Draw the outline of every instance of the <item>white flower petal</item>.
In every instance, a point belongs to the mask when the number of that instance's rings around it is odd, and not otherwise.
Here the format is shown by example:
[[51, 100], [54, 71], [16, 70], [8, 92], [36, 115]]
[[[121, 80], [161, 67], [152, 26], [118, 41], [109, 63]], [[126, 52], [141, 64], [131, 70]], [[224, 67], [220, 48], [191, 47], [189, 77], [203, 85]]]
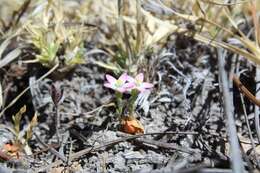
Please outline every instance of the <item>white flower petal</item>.
[[107, 81], [112, 84], [114, 84], [117, 80], [112, 76], [108, 74], [106, 76]]
[[142, 82], [144, 80], [144, 76], [143, 73], [139, 73], [135, 78], [137, 81]]

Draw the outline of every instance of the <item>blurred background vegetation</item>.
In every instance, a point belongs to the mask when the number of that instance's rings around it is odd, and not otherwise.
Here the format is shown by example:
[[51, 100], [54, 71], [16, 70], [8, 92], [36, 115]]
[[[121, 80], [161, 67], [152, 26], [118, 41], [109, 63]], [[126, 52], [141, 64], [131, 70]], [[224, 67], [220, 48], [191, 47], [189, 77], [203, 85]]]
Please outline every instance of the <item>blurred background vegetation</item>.
[[[50, 0], [0, 0], [0, 30], [2, 43], [7, 43], [3, 40], [15, 39], [17, 41], [15, 46], [22, 49], [30, 47], [32, 55], [28, 62], [38, 62], [47, 67], [53, 67], [57, 62], [64, 71], [72, 68], [77, 64], [85, 63], [83, 56], [87, 54], [84, 46], [84, 42], [91, 41], [98, 45], [98, 48], [111, 55], [111, 59], [105, 64], [102, 62], [95, 62], [108, 69], [118, 72], [127, 70], [133, 73], [137, 73], [139, 67], [146, 65], [145, 58], [151, 52], [160, 51], [160, 47], [164, 46], [167, 37], [174, 33], [182, 33], [195, 39], [215, 47], [222, 47], [240, 55], [258, 64], [260, 63], [259, 38], [259, 14], [260, 4], [255, 1], [238, 1], [232, 2], [221, 0], [177, 0], [173, 1], [167, 0], [142, 1], [136, 0], [131, 1], [121, 0], [112, 0], [108, 1], [102, 0], [77, 1], [61, 0], [54, 1]], [[251, 27], [248, 33], [244, 33], [243, 29], [249, 21]]]

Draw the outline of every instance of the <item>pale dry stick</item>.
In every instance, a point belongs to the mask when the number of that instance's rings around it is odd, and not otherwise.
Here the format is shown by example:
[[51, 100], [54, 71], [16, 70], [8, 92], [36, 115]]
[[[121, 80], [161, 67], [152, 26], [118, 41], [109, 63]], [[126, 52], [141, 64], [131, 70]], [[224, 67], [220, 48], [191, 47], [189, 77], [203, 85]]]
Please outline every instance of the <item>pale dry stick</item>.
[[205, 0], [200, 0], [206, 3], [220, 6], [230, 6], [239, 5], [244, 3], [248, 3], [250, 1], [248, 0], [242, 0], [238, 2], [225, 2], [223, 3], [215, 1]]
[[251, 127], [250, 129], [250, 124], [248, 119], [248, 115], [246, 109], [243, 96], [241, 92], [240, 94], [240, 97], [242, 104], [243, 111], [244, 113], [247, 126], [248, 130], [249, 136], [253, 150], [255, 159], [258, 167], [260, 168], [259, 161], [258, 157], [257, 156], [256, 149], [254, 141], [252, 134]]
[[[233, 82], [232, 77], [233, 79], [233, 75], [235, 72], [236, 66], [236, 62], [238, 58], [237, 59], [238, 55], [236, 54], [234, 54], [231, 59], [231, 66], [229, 76], [229, 87], [232, 88], [233, 88]], [[230, 90], [230, 94], [233, 95], [233, 90]]]
[[[256, 104], [254, 108], [255, 110], [255, 126], [258, 139], [258, 142], [260, 142], [260, 121], [259, 117], [260, 115], [259, 106], [257, 105]], [[260, 65], [256, 65], [256, 74], [255, 78], [256, 84], [256, 94], [255, 96], [257, 100], [260, 99], [260, 82], [259, 84], [260, 80]]]
[[[233, 80], [236, 85], [239, 89], [241, 93], [242, 93], [253, 103], [258, 107], [260, 106], [260, 99], [258, 99], [244, 86], [236, 76], [233, 76]], [[250, 136], [250, 141], [251, 141], [254, 152], [256, 155], [255, 142], [253, 140], [253, 136], [252, 139]], [[258, 160], [256, 156], [256, 159], [258, 167], [260, 166], [259, 160]], [[253, 135], [250, 133], [252, 133], [250, 129], [249, 134], [249, 135]], [[248, 121], [247, 118], [245, 119]], [[250, 124], [248, 122], [246, 123]], [[249, 127], [248, 127], [249, 129], [251, 128]], [[256, 123], [257, 125], [257, 122]]]
[[219, 86], [223, 93], [224, 105], [224, 109], [227, 120], [227, 126], [229, 137], [229, 141], [231, 148], [231, 152], [232, 168], [233, 172], [238, 173], [243, 173], [245, 172], [242, 158], [239, 144], [237, 134], [234, 117], [232, 99], [230, 96], [228, 82], [227, 75], [224, 66], [224, 59], [226, 56], [226, 51], [222, 51], [224, 50], [220, 48], [216, 50], [218, 54], [219, 76], [219, 81], [220, 85]]
[[0, 59], [0, 69], [7, 65], [14, 60], [20, 55], [22, 51], [21, 52], [20, 48], [17, 48], [15, 49], [10, 52], [2, 59]]
[[[255, 40], [255, 44], [257, 49], [260, 49], [260, 41], [258, 35], [259, 37], [259, 23], [257, 18], [258, 18], [260, 19], [259, 17], [257, 17], [256, 11], [255, 6], [256, 8], [256, 1], [251, 1], [251, 7], [252, 16], [254, 27], [249, 32], [247, 35], [248, 38], [251, 34], [251, 31], [254, 30]], [[256, 99], [260, 99], [260, 69], [259, 69], [260, 67], [257, 63], [256, 66], [256, 74], [255, 78], [256, 84], [256, 95], [255, 93]], [[259, 107], [257, 106], [255, 106], [255, 126], [258, 139], [258, 142], [260, 142], [260, 132], [259, 111]]]
[[[233, 87], [234, 89], [233, 80], [233, 74], [238, 74], [238, 75], [242, 73], [246, 69], [239, 71], [240, 64], [237, 60], [241, 58], [239, 55], [234, 54], [232, 57], [232, 60], [230, 73], [229, 77], [230, 83], [230, 88], [231, 88], [230, 92], [232, 96], [234, 96], [234, 92]], [[242, 104], [245, 117], [247, 124], [248, 130], [250, 134], [250, 140], [249, 144], [253, 145], [254, 153], [255, 154], [256, 154], [255, 147], [255, 142], [253, 138], [252, 137], [251, 129], [249, 125], [248, 116], [248, 114], [247, 114], [244, 102], [244, 99], [242, 93], [240, 93], [240, 96]], [[247, 163], [248, 167], [248, 170], [253, 170], [253, 166], [245, 152], [243, 147], [242, 145], [243, 141], [242, 140], [238, 138], [239, 140], [240, 145], [242, 153], [242, 157], [244, 158]], [[255, 155], [255, 159], [257, 159], [256, 155]], [[258, 159], [257, 162], [258, 164]]]
[[45, 147], [48, 148], [49, 151], [60, 159], [65, 162], [67, 162], [67, 158], [63, 155], [61, 154], [56, 150], [52, 147], [51, 147], [43, 142], [41, 138], [35, 133], [36, 134], [34, 134], [39, 143]]
[[[168, 173], [232, 173], [234, 172], [230, 169], [213, 168], [206, 168], [200, 167], [202, 168], [196, 167], [189, 167], [191, 168], [182, 169], [178, 171], [169, 170], [165, 170], [159, 169], [159, 172]], [[150, 171], [148, 172], [150, 173], [158, 173], [158, 170], [152, 170]], [[143, 170], [139, 171], [142, 172], [142, 171]]]
[[[248, 119], [248, 115], [245, 107], [244, 100], [242, 93], [240, 93], [241, 102], [242, 104], [243, 110], [245, 117], [248, 129], [250, 136], [250, 142], [247, 144], [251, 144], [254, 150], [255, 158], [257, 162], [257, 166], [259, 162], [256, 155], [255, 146], [255, 142], [253, 137], [252, 136], [251, 130]], [[235, 74], [239, 75], [238, 76], [245, 71], [247, 70], [243, 69], [239, 71], [240, 64], [239, 60], [236, 64], [236, 68], [235, 66], [234, 69], [230, 71], [230, 78], [232, 86], [230, 88], [234, 88], [233, 84], [234, 80], [233, 81], [234, 75]], [[252, 172], [254, 166], [253, 166], [245, 152], [243, 147], [242, 143], [245, 143], [240, 139], [239, 138], [240, 148], [241, 146], [242, 155], [245, 160], [247, 163], [249, 172]], [[241, 58], [241, 57], [239, 54], [237, 59], [235, 54], [232, 58], [232, 62], [237, 60]], [[232, 90], [231, 89], [233, 95], [234, 94], [233, 89]], [[238, 77], [237, 80], [239, 81]], [[234, 84], [237, 85], [237, 83]], [[237, 86], [238, 88], [240, 87], [238, 86]], [[234, 64], [233, 62], [232, 64]]]
[[3, 96], [2, 94], [3, 97], [2, 104], [0, 108], [4, 107], [5, 105], [5, 101], [6, 101], [8, 96], [8, 92], [11, 88], [13, 84], [12, 82], [11, 82], [6, 85], [8, 86], [6, 86], [4, 91], [3, 92]]
[[[194, 154], [195, 152], [191, 150], [190, 149], [185, 147], [181, 147], [175, 144], [171, 143], [162, 142], [149, 139], [144, 139], [134, 138], [136, 139], [132, 139], [138, 142], [140, 142], [144, 144], [147, 144], [155, 146], [159, 148], [167, 149], [172, 150], [170, 149], [174, 150], [189, 154]], [[124, 137], [130, 137], [133, 135], [125, 134], [121, 133], [123, 134], [119, 134], [119, 136]]]
[[[0, 117], [3, 115], [6, 110], [16, 103], [16, 101], [20, 99], [30, 88], [30, 86], [29, 86], [26, 88], [15, 98], [5, 107], [3, 109], [0, 113]], [[53, 67], [46, 73], [37, 80], [36, 79], [35, 83], [31, 84], [33, 85], [37, 84], [37, 83], [45, 78], [58, 68], [59, 64], [57, 64]]]
[[[73, 160], [78, 158], [89, 153], [93, 151], [96, 151], [109, 146], [115, 145], [119, 143], [131, 140], [145, 136], [149, 135], [153, 135], [162, 134], [162, 133], [148, 133], [146, 134], [133, 135], [126, 137], [124, 137], [120, 139], [118, 139], [111, 141], [106, 142], [104, 145], [95, 146], [87, 148], [77, 152], [70, 155], [70, 161], [74, 161]], [[64, 162], [62, 160], [58, 160], [54, 162], [47, 166], [44, 166], [36, 170], [35, 171], [35, 172], [39, 172], [50, 169], [53, 167], [58, 166]], [[194, 132], [182, 132], [175, 131], [171, 132], [163, 132], [164, 135], [165, 134], [182, 134], [193, 135], [197, 135], [200, 133]], [[178, 148], [174, 148], [174, 149], [178, 150]], [[171, 148], [173, 148], [174, 147], [172, 145]]]

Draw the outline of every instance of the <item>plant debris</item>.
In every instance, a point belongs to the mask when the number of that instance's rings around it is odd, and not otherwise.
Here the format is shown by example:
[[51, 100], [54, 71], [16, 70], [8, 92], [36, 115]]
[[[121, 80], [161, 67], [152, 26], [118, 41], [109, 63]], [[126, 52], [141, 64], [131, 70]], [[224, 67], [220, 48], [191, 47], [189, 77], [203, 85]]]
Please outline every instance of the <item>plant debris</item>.
[[260, 123], [259, 116], [260, 94], [260, 72], [259, 68], [260, 62], [260, 6], [258, 0], [245, 1], [203, 0], [178, 0], [174, 1], [142, 0], [91, 0], [85, 1], [61, 0], [49, 1], [33, 0], [0, 0], [0, 172], [6, 173], [13, 172], [107, 172], [111, 173], [128, 172], [140, 173], [157, 172], [234, 172], [239, 173], [260, 171]]

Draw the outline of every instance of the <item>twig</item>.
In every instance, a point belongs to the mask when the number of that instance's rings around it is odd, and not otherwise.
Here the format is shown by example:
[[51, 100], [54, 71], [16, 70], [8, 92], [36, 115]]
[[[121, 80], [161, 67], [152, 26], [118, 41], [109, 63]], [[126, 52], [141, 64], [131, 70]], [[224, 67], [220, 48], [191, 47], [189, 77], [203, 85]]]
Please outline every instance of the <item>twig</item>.
[[44, 148], [39, 151], [34, 152], [32, 156], [36, 156], [40, 154], [49, 150], [51, 149], [49, 148], [57, 148], [61, 145], [57, 144], [52, 144], [48, 145], [48, 146]]
[[62, 161], [67, 162], [67, 158], [63, 155], [62, 155], [56, 150], [52, 147], [43, 142], [41, 138], [35, 133], [34, 136], [35, 134], [36, 138], [40, 144], [47, 148], [48, 148], [49, 151], [56, 156], [62, 160]]
[[260, 100], [256, 99], [256, 98], [244, 85], [240, 82], [239, 78], [237, 78], [234, 74], [233, 76], [233, 80], [236, 86], [239, 88], [240, 92], [242, 92], [250, 101], [258, 106], [260, 106]]
[[[26, 88], [15, 98], [4, 108], [3, 109], [0, 113], [0, 117], [3, 115], [6, 110], [16, 103], [16, 101], [20, 99], [30, 88], [30, 86], [29, 86]], [[53, 67], [46, 73], [33, 83], [31, 86], [37, 84], [37, 83], [45, 78], [58, 68], [59, 64], [57, 64]]]
[[[147, 139], [142, 139], [134, 138], [136, 139], [132, 139], [138, 142], [142, 142], [141, 143], [153, 145], [158, 147], [161, 148], [167, 149], [174, 150], [190, 154], [192, 154], [195, 152], [191, 150], [190, 149], [178, 146], [172, 143], [167, 143], [153, 140]], [[130, 137], [133, 135], [125, 134], [121, 133], [123, 134], [118, 135], [120, 136], [125, 137]]]
[[211, 168], [204, 168], [201, 166], [197, 166], [193, 167], [177, 170], [176, 171], [171, 169], [167, 168], [158, 169], [149, 171], [142, 170], [139, 172], [146, 173], [156, 173], [160, 172], [167, 173], [232, 173], [234, 172], [230, 169]]
[[22, 5], [18, 10], [19, 11], [14, 11], [13, 16], [12, 14], [12, 19], [8, 25], [5, 29], [5, 31], [9, 30], [11, 27], [17, 25], [21, 18], [28, 8], [31, 2], [31, 0], [26, 0], [28, 1], [25, 1]]
[[[258, 139], [258, 142], [260, 142], [260, 125], [259, 114], [260, 116], [259, 111], [259, 105], [258, 105], [256, 106], [255, 107], [255, 126]], [[257, 100], [260, 99], [260, 82], [259, 84], [260, 78], [260, 67], [258, 64], [256, 67], [256, 74], [255, 78], [256, 84], [256, 96], [255, 96]]]
[[[74, 160], [75, 159], [87, 154], [93, 151], [96, 151], [109, 146], [118, 144], [119, 143], [131, 140], [142, 137], [147, 135], [151, 135], [162, 134], [160, 133], [148, 133], [146, 134], [132, 135], [128, 137], [124, 137], [120, 139], [115, 140], [106, 142], [105, 144], [94, 147], [87, 148], [77, 152], [70, 155], [70, 161]], [[54, 162], [47, 166], [42, 167], [34, 171], [36, 172], [40, 172], [51, 168], [59, 165], [62, 164], [62, 160], [58, 160]], [[167, 134], [190, 134], [197, 135], [200, 133], [194, 132], [180, 132], [177, 131], [173, 132], [167, 132]]]
[[[257, 1], [252, 1], [250, 2], [251, 8], [250, 6], [252, 18], [254, 28], [255, 44], [257, 49], [259, 50], [260, 43], [259, 36], [260, 38], [259, 31], [260, 33], [259, 26], [259, 18], [257, 14], [258, 13], [257, 10], [258, 12], [256, 5], [257, 7]], [[256, 65], [256, 78], [255, 76], [256, 84], [256, 99], [260, 99], [260, 90], [259, 92], [260, 86], [259, 82], [260, 80], [260, 72], [259, 65]], [[260, 143], [260, 131], [259, 112], [259, 108], [255, 106], [255, 124], [258, 140]]]
[[[253, 172], [254, 167], [249, 159], [247, 154], [246, 154], [244, 149], [242, 145], [242, 143], [246, 143], [239, 138], [238, 139], [239, 141], [242, 154], [243, 157], [247, 163], [248, 168], [249, 172]], [[244, 102], [244, 98], [242, 97], [242, 93], [240, 93], [240, 96], [242, 104], [245, 117], [246, 121], [247, 121], [247, 125], [249, 130], [250, 136], [252, 135], [250, 131], [251, 131], [249, 124], [248, 118]], [[246, 70], [244, 69], [240, 71], [239, 72], [240, 62], [237, 63], [236, 72], [232, 71], [230, 73], [230, 77], [231, 75], [230, 79], [232, 80], [231, 85], [232, 83], [232, 87], [229, 88], [233, 88], [233, 82], [232, 77], [233, 79], [233, 74], [236, 73], [239, 77], [239, 73], [240, 74], [244, 71]], [[254, 139], [250, 137], [250, 142], [247, 143], [250, 144], [253, 146], [257, 143]], [[238, 57], [239, 59], [242, 58], [240, 54]], [[258, 107], [256, 104], [255, 107]], [[255, 159], [257, 159], [256, 157]]]
[[227, 169], [213, 168], [205, 168], [200, 170], [199, 169], [199, 173], [234, 173], [231, 169]]
[[[250, 124], [248, 118], [248, 116], [244, 102], [244, 99], [241, 93], [240, 92], [241, 103], [242, 101], [242, 106], [245, 117], [246, 123], [248, 130], [249, 136], [253, 150], [255, 159], [258, 167], [259, 167], [259, 161], [257, 155], [255, 146], [254, 139], [252, 135], [252, 130], [251, 132]], [[241, 147], [243, 150], [242, 144]]]
[[201, 0], [202, 1], [206, 3], [215, 5], [224, 6], [232, 6], [245, 3], [249, 3], [248, 2], [247, 0], [243, 0], [236, 2], [230, 2], [222, 3], [215, 1]]
[[223, 49], [219, 48], [217, 52], [218, 54], [219, 75], [219, 81], [221, 89], [223, 93], [224, 105], [224, 110], [226, 115], [227, 121], [227, 125], [229, 137], [229, 141], [231, 148], [232, 168], [233, 172], [238, 173], [243, 173], [244, 171], [243, 161], [241, 155], [238, 139], [237, 134], [233, 112], [231, 100], [232, 100], [230, 96], [228, 82], [227, 75], [224, 66], [224, 57], [226, 56], [226, 52], [227, 51], [223, 52]]
[[[147, 135], [151, 135], [160, 134], [158, 133], [148, 133], [146, 134], [132, 135], [125, 137], [124, 137], [120, 139], [108, 142], [103, 145], [95, 147], [92, 149], [88, 149], [90, 148], [83, 150], [82, 150], [78, 152], [73, 154], [71, 158], [74, 159], [86, 154], [92, 151], [101, 149], [101, 148], [108, 147], [108, 146], [117, 144], [121, 142], [126, 142], [124, 141], [133, 140]], [[176, 133], [180, 133], [179, 132], [175, 132], [176, 135]], [[173, 133], [171, 134], [174, 134], [174, 132]], [[191, 134], [193, 133], [188, 133]], [[197, 134], [199, 133], [194, 133]]]

